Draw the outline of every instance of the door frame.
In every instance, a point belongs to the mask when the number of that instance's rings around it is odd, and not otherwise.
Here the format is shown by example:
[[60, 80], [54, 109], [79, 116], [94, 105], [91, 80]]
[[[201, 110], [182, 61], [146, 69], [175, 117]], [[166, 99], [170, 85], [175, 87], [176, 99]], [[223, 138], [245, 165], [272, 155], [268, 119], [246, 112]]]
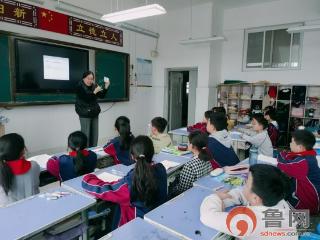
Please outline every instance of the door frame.
[[[197, 89], [198, 83], [198, 67], [176, 67], [174, 68], [167, 68], [163, 71], [165, 71], [164, 76], [165, 77], [164, 82], [164, 95], [163, 116], [166, 116], [166, 118], [168, 121], [168, 130], [170, 129], [169, 122], [169, 117], [170, 112], [169, 109], [170, 105], [169, 84], [169, 73], [172, 71], [188, 71], [190, 75], [190, 71], [197, 71], [196, 87]], [[196, 102], [196, 93], [195, 96], [194, 102]], [[188, 103], [188, 113], [189, 111], [189, 107], [190, 107]], [[194, 110], [194, 119], [195, 117], [195, 108]], [[189, 83], [191, 81], [190, 77], [189, 79]], [[193, 90], [196, 91], [196, 89]]]

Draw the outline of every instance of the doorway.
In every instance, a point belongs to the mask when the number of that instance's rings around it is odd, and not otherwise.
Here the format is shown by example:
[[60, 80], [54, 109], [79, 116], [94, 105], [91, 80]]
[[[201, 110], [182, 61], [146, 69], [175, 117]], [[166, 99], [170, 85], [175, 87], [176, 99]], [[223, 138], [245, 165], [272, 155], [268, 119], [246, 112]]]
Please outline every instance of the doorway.
[[186, 70], [169, 70], [168, 73], [168, 129], [171, 130], [180, 128], [188, 125], [193, 124], [194, 120], [195, 108], [195, 103], [197, 75], [197, 70], [192, 69]]

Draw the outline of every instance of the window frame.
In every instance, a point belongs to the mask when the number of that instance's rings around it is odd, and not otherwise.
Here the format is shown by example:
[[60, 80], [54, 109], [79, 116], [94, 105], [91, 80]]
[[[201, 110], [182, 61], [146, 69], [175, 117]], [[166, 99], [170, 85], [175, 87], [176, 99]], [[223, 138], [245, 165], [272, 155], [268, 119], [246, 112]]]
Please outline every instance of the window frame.
[[[266, 31], [272, 31], [282, 29], [287, 29], [290, 27], [294, 27], [303, 26], [303, 23], [295, 23], [291, 24], [287, 24], [270, 26], [244, 29], [244, 39], [242, 63], [242, 71], [244, 72], [257, 71], [276, 71], [297, 70], [301, 70], [302, 64], [302, 58], [303, 36], [303, 32], [299, 32], [300, 36], [299, 59], [299, 66], [297, 67], [291, 67], [291, 54], [292, 49], [293, 35], [295, 33], [291, 33], [289, 59], [289, 65], [290, 67], [278, 68], [280, 67], [274, 68], [264, 68], [264, 59], [265, 49]], [[258, 32], [263, 32], [263, 43], [262, 56], [261, 63], [262, 61], [261, 67], [249, 68], [247, 68], [247, 58], [248, 38], [248, 34], [251, 33], [256, 33]], [[272, 45], [272, 50], [273, 48], [273, 43]]]

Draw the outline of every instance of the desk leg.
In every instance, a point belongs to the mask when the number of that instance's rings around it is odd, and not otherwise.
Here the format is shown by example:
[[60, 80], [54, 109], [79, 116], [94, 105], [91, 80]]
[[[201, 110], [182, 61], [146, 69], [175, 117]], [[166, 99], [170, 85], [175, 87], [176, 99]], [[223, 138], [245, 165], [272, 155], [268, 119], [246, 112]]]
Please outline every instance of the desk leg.
[[89, 238], [88, 231], [89, 233], [89, 229], [88, 214], [88, 210], [84, 210], [83, 212], [82, 210], [81, 216], [84, 222], [86, 223], [87, 227], [82, 236], [82, 239], [84, 240], [88, 240]]

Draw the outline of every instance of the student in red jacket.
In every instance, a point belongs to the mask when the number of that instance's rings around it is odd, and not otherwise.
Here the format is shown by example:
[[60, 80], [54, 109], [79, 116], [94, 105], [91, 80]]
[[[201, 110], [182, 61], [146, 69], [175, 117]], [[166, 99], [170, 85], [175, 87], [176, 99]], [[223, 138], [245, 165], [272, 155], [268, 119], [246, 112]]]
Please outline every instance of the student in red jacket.
[[209, 117], [209, 115], [211, 111], [209, 110], [204, 113], [204, 117], [202, 122], [199, 122], [191, 126], [188, 126], [187, 128], [188, 132], [199, 131], [204, 132], [202, 133], [207, 133], [207, 132], [206, 128]]
[[114, 161], [114, 164], [123, 164], [127, 166], [128, 166], [134, 163], [134, 162], [131, 158], [129, 150], [130, 146], [131, 143], [134, 138], [134, 137], [131, 132], [130, 121], [127, 117], [123, 116], [121, 116], [116, 119], [115, 124], [115, 129], [116, 131], [119, 135], [108, 142], [104, 147], [104, 151], [112, 157]]
[[313, 149], [315, 142], [315, 138], [313, 134], [306, 130], [297, 130], [292, 135], [292, 140], [290, 144], [291, 152], [281, 152], [278, 157], [278, 167], [291, 178], [291, 190], [292, 194], [288, 200], [293, 207], [297, 209], [309, 209], [311, 214], [319, 214], [319, 210], [320, 178], [320, 171], [316, 157], [316, 153]]
[[102, 200], [108, 201], [118, 204], [114, 216], [113, 229], [126, 223], [137, 217], [142, 217], [151, 210], [164, 203], [167, 199], [167, 176], [165, 168], [161, 163], [153, 164], [152, 160], [154, 153], [154, 148], [151, 139], [146, 136], [139, 136], [133, 140], [131, 147], [131, 153], [132, 157], [136, 163], [134, 169], [129, 172], [124, 178], [114, 182], [104, 182], [95, 175], [91, 174], [84, 176], [82, 186], [87, 192]]
[[71, 151], [67, 154], [64, 154], [60, 156], [54, 156], [48, 160], [47, 165], [47, 170], [60, 181], [65, 181], [94, 171], [97, 161], [97, 156], [94, 152], [86, 150], [87, 144], [87, 136], [79, 130], [70, 134], [68, 138], [68, 147]]

